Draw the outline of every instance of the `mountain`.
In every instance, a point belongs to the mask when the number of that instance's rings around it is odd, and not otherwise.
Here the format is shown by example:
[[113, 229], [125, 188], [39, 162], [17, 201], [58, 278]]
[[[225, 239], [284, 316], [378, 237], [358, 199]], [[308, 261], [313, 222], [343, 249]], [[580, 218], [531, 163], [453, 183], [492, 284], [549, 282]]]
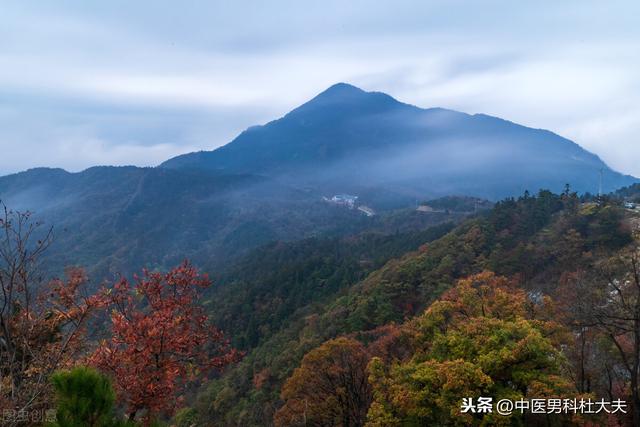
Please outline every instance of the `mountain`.
[[94, 167], [79, 173], [70, 173], [60, 169], [39, 168], [0, 178], [0, 200], [13, 210], [32, 211], [43, 224], [41, 231], [54, 226], [55, 242], [47, 253], [46, 265], [58, 275], [68, 265], [84, 265], [97, 280], [134, 272], [143, 266], [150, 268], [165, 268], [177, 264], [187, 258], [214, 271], [236, 257], [255, 247], [279, 240], [294, 240], [316, 236], [339, 236], [366, 230], [381, 232], [415, 230], [464, 217], [468, 212], [444, 212], [425, 215], [411, 209], [368, 217], [360, 211], [327, 203], [318, 192], [285, 185], [263, 176], [244, 174], [225, 174], [207, 171], [188, 171], [157, 168], [117, 167]]
[[[279, 119], [264, 125], [249, 128], [228, 144], [213, 151], [206, 151], [178, 156], [163, 163], [161, 167], [185, 170], [211, 170], [238, 173], [257, 173], [320, 188], [327, 192], [366, 193], [374, 188], [405, 196], [405, 201], [416, 197], [461, 194], [497, 199], [543, 188], [559, 191], [568, 183], [579, 192], [598, 192], [599, 170], [603, 169], [603, 187], [606, 192], [637, 181], [612, 170], [599, 158], [573, 142], [546, 130], [532, 129], [501, 119], [481, 114], [472, 115], [439, 108], [423, 109], [399, 102], [384, 93], [366, 91], [340, 82]], [[383, 197], [375, 194], [376, 201], [383, 202]]]
[[71, 173], [58, 169], [36, 169], [0, 178], [0, 200], [12, 209], [33, 212], [46, 226], [54, 226], [55, 241], [48, 253], [47, 264], [59, 273], [67, 265], [85, 265], [97, 278], [136, 271], [142, 266], [161, 268], [177, 264], [184, 258], [214, 266], [248, 249], [274, 240], [303, 238], [318, 234], [335, 234], [357, 229], [370, 222], [362, 213], [347, 209], [339, 209], [322, 201], [319, 195], [281, 185], [260, 175], [199, 173], [158, 168], [114, 167], [94, 167], [79, 173]]
[[[637, 179], [612, 171], [599, 158], [570, 141], [547, 131], [531, 129], [485, 115], [471, 115], [443, 109], [423, 109], [396, 101], [385, 93], [367, 92], [343, 83], [333, 86], [280, 119], [248, 129], [230, 143], [213, 151], [188, 154], [168, 160], [157, 168], [117, 167], [94, 167], [75, 174], [59, 169], [38, 168], [0, 178], [0, 200], [13, 209], [33, 211], [45, 224], [55, 226], [56, 241], [47, 260], [56, 272], [71, 264], [87, 266], [97, 278], [136, 271], [142, 266], [165, 268], [187, 257], [214, 269], [253, 248], [277, 240], [293, 240], [317, 236], [337, 236], [369, 230], [388, 232], [414, 230], [453, 219], [448, 213], [421, 215], [413, 213], [416, 202], [449, 195], [463, 195], [494, 199], [544, 188], [560, 190], [569, 182], [576, 191], [597, 191], [599, 170], [603, 170], [603, 188], [607, 190], [635, 183]], [[344, 193], [358, 195], [358, 203], [374, 208], [378, 215], [374, 217], [326, 202], [322, 197]], [[406, 209], [405, 215], [392, 213], [397, 209]]]

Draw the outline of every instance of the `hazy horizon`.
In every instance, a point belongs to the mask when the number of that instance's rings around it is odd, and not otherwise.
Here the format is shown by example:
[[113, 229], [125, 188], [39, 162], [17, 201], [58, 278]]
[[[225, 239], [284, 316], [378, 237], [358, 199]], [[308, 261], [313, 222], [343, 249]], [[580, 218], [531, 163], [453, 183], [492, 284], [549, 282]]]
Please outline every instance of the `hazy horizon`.
[[539, 2], [525, 5], [502, 1], [478, 3], [427, 1], [325, 3], [312, 5], [286, 1], [265, 5], [249, 2], [176, 4], [165, 2], [111, 2], [103, 5], [48, 1], [33, 5], [4, 2], [0, 27], [0, 121], [0, 175], [42, 166], [78, 171], [94, 165], [155, 165], [175, 155], [223, 146], [245, 128], [276, 119], [336, 82], [347, 82], [367, 90], [385, 92], [403, 102], [424, 108], [439, 107], [500, 117], [530, 127], [547, 129], [572, 140], [602, 158], [609, 166], [623, 173], [640, 176], [640, 145], [634, 139], [640, 120], [637, 52], [640, 33], [633, 18], [640, 6], [631, 2]]

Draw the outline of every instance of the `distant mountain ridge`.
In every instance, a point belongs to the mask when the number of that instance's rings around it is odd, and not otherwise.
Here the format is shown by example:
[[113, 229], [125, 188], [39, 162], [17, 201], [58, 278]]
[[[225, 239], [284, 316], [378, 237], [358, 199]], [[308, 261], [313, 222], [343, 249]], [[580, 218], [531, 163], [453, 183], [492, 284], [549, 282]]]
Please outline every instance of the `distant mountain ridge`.
[[228, 144], [215, 150], [187, 154], [167, 160], [160, 166], [175, 169], [201, 169], [239, 173], [260, 173], [334, 191], [342, 189], [354, 192], [373, 186], [380, 186], [398, 191], [408, 196], [425, 195], [435, 197], [450, 194], [462, 194], [497, 199], [543, 188], [559, 191], [568, 183], [579, 192], [597, 192], [599, 171], [603, 170], [604, 191], [610, 191], [638, 180], [611, 170], [598, 156], [585, 150], [575, 143], [546, 130], [528, 128], [505, 120], [481, 114], [474, 115], [438, 108], [423, 109], [400, 102], [381, 92], [366, 92], [349, 84], [338, 83], [283, 117], [263, 125], [249, 128]]

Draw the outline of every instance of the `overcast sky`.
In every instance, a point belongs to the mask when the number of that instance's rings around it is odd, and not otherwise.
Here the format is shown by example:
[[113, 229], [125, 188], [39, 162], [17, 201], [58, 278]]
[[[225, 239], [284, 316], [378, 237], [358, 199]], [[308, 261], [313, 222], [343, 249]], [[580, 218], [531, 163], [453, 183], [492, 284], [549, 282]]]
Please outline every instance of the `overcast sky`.
[[640, 177], [640, 1], [618, 1], [425, 1], [358, 1], [338, 0], [308, 1], [130, 1], [24, 1], [0, 0], [0, 175], [42, 165], [77, 171], [96, 164], [155, 165], [176, 154], [222, 146], [247, 127], [277, 118], [337, 81], [346, 81], [367, 90], [384, 91], [402, 101], [424, 107], [445, 107], [467, 112], [491, 114], [529, 126], [549, 129], [569, 138], [602, 157], [611, 167]]

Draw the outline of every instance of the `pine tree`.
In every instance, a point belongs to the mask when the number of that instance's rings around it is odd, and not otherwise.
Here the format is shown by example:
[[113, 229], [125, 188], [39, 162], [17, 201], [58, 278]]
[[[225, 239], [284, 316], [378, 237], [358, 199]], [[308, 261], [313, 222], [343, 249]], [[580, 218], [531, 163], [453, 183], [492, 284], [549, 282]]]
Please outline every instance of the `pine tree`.
[[116, 419], [113, 411], [116, 396], [109, 379], [95, 370], [87, 367], [77, 367], [70, 371], [60, 371], [54, 374], [51, 379], [56, 393], [57, 403], [56, 423], [51, 424], [55, 427], [117, 427], [131, 425]]

